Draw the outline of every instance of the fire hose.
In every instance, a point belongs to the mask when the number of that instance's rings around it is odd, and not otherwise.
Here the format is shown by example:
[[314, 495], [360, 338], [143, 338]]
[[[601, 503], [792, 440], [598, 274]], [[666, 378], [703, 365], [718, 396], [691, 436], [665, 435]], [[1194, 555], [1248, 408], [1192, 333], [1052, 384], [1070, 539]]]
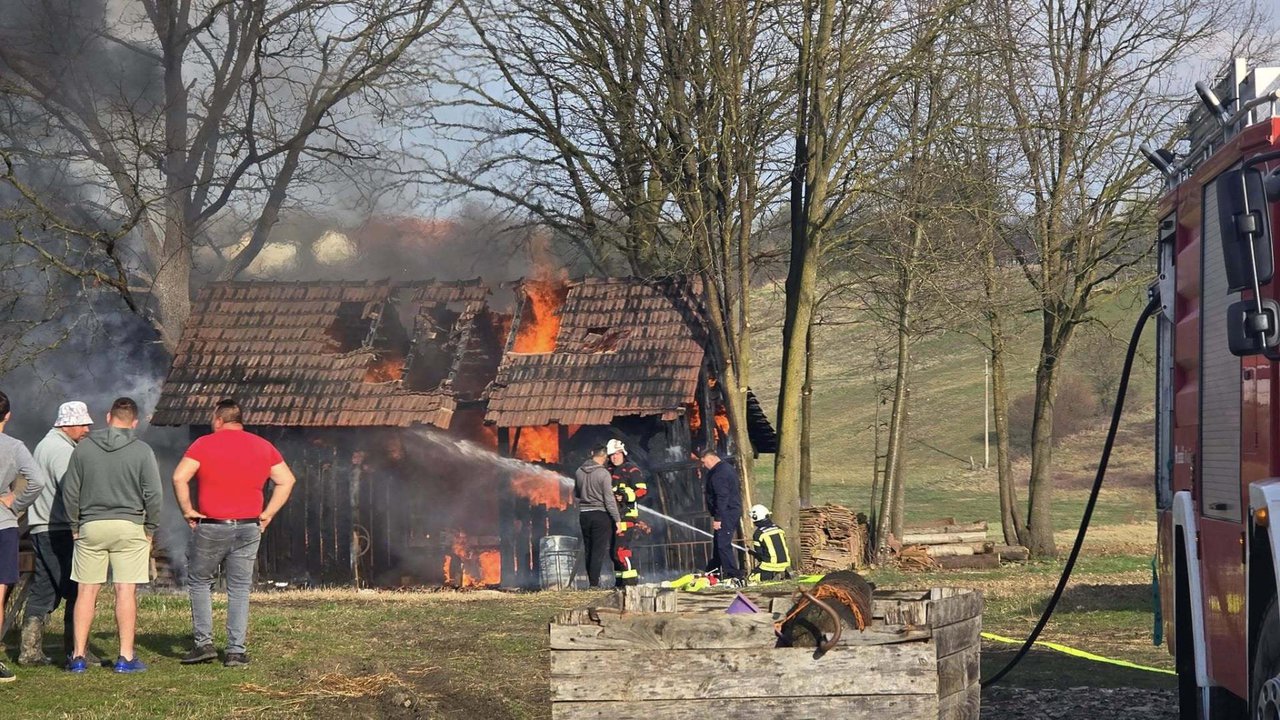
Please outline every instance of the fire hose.
[[1035, 627], [1011, 660], [993, 676], [980, 682], [983, 688], [996, 684], [1022, 660], [1032, 647], [1047, 624], [1060, 600], [1078, 559], [1104, 479], [1120, 422], [1137, 348], [1148, 318], [1161, 307], [1159, 295], [1153, 292], [1151, 299], [1139, 317], [1133, 331], [1127, 351], [1118, 386], [1110, 424], [1095, 477], [1074, 543], [1056, 587]]

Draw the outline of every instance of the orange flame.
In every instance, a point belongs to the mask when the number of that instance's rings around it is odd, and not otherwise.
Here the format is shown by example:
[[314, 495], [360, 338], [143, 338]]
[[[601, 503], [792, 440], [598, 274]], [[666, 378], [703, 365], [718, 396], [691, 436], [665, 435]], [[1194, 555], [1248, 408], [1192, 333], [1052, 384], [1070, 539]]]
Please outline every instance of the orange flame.
[[691, 434], [696, 434], [702, 429], [702, 421], [700, 411], [700, 407], [698, 403], [691, 403], [687, 405], [688, 410], [687, 415]]
[[481, 573], [481, 582], [485, 585], [501, 585], [502, 565], [501, 553], [497, 550], [490, 550], [479, 553], [479, 561]]
[[716, 409], [716, 413], [714, 418], [714, 422], [720, 438], [727, 438], [730, 431], [730, 425], [727, 411], [723, 405], [718, 405]]
[[513, 492], [529, 500], [531, 505], [541, 505], [550, 509], [566, 510], [569, 505], [567, 489], [563, 487], [557, 477], [549, 474], [530, 474], [515, 477], [512, 482]]
[[365, 374], [364, 383], [383, 383], [402, 380], [405, 362], [404, 357], [394, 356], [377, 357], [370, 361]]
[[519, 431], [519, 435], [516, 441], [515, 454], [518, 459], [529, 462], [558, 463], [560, 458], [559, 445], [559, 431], [558, 426], [554, 425], [522, 427]]
[[[501, 584], [501, 574], [502, 564], [500, 550], [486, 550], [477, 554], [468, 543], [466, 534], [460, 531], [455, 534], [451, 555], [446, 555], [444, 561], [444, 584], [449, 585], [457, 585], [464, 588], [497, 585]], [[461, 577], [454, 578], [452, 571], [455, 560]], [[473, 575], [473, 570], [479, 570], [479, 576]]]
[[560, 282], [539, 280], [525, 282], [523, 287], [528, 300], [514, 346], [513, 351], [517, 353], [549, 353], [554, 351], [561, 320], [559, 310], [568, 292]]

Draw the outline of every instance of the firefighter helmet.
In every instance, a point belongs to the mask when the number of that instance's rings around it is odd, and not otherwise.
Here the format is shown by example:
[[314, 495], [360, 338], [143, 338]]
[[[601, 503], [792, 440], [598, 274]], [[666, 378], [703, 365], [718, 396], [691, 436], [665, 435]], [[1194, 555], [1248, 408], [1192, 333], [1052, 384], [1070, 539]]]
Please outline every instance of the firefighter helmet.
[[770, 515], [769, 509], [760, 503], [751, 507], [749, 513], [750, 519], [754, 522], [762, 521]]
[[621, 452], [626, 456], [627, 452], [624, 443], [617, 439], [610, 439], [606, 445], [606, 452], [610, 455]]

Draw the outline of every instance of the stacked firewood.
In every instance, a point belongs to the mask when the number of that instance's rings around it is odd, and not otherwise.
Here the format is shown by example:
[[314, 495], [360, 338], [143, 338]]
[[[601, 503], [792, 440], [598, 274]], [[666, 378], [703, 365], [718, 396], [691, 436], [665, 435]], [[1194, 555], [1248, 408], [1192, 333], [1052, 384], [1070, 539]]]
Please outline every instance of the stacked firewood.
[[803, 574], [820, 574], [842, 570], [859, 569], [866, 565], [867, 528], [866, 522], [849, 509], [840, 505], [828, 504], [819, 507], [801, 508], [800, 513], [800, 542], [801, 554], [799, 569]]
[[1002, 561], [1009, 562], [1025, 561], [1028, 555], [1025, 547], [999, 545], [987, 539], [988, 523], [984, 521], [968, 523], [957, 523], [954, 518], [944, 518], [936, 521], [905, 527], [901, 541], [904, 552], [912, 548], [914, 555], [922, 551], [935, 561], [936, 565], [944, 569], [993, 568], [998, 567]]

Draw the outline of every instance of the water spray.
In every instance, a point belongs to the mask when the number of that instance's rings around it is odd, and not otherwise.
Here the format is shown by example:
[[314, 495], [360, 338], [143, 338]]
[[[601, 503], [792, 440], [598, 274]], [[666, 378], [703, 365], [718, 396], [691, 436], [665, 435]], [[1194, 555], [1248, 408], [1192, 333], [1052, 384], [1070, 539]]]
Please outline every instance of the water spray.
[[[469, 458], [503, 468], [514, 474], [539, 477], [548, 481], [556, 481], [566, 487], [573, 487], [574, 480], [542, 466], [511, 458], [501, 456], [488, 449], [474, 443], [427, 431], [421, 431], [416, 434], [424, 440]], [[714, 538], [714, 534], [640, 504], [638, 510], [709, 538]], [[736, 544], [731, 544], [735, 549], [749, 553], [748, 549]]]
[[[641, 511], [663, 519], [667, 521], [710, 538], [715, 538], [714, 534], [706, 531], [642, 505], [636, 505]], [[750, 552], [747, 548], [731, 543], [732, 547], [743, 552]]]

